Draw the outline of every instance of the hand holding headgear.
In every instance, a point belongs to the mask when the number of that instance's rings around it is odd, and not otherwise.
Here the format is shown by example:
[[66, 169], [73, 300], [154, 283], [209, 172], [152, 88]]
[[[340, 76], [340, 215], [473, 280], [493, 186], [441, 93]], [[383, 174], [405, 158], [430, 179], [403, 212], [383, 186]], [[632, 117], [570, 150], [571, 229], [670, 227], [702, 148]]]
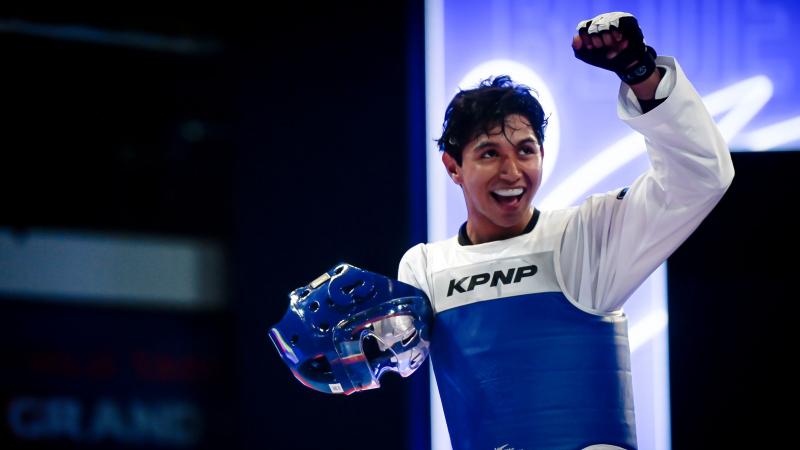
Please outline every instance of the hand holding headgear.
[[655, 70], [656, 51], [651, 47], [645, 44], [642, 32], [635, 17], [629, 13], [621, 12], [612, 12], [599, 15], [591, 19], [580, 22], [577, 27], [578, 36], [573, 40], [573, 49], [576, 57], [587, 63], [616, 73], [624, 83], [632, 85], [645, 81]]

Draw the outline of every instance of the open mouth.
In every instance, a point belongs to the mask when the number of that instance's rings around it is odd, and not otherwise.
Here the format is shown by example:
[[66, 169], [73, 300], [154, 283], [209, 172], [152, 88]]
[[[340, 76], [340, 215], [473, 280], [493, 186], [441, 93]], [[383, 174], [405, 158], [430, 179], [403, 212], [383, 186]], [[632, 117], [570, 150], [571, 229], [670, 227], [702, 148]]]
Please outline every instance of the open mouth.
[[510, 206], [514, 206], [520, 202], [525, 192], [525, 188], [514, 188], [512, 189], [500, 189], [491, 191], [491, 195], [496, 201], [502, 205]]

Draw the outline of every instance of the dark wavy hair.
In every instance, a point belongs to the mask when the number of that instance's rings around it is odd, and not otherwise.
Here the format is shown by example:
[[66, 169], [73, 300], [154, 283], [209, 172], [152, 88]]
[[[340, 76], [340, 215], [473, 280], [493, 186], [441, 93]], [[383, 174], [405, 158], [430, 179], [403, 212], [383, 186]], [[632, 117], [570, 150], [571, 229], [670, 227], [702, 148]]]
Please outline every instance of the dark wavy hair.
[[547, 119], [539, 101], [532, 95], [532, 88], [513, 82], [507, 74], [483, 80], [475, 89], [459, 90], [446, 109], [442, 136], [436, 140], [440, 150], [448, 153], [461, 165], [463, 148], [471, 140], [482, 134], [489, 134], [490, 130], [498, 126], [505, 132], [505, 118], [512, 114], [518, 114], [528, 119], [541, 146], [544, 139], [544, 131], [547, 124]]

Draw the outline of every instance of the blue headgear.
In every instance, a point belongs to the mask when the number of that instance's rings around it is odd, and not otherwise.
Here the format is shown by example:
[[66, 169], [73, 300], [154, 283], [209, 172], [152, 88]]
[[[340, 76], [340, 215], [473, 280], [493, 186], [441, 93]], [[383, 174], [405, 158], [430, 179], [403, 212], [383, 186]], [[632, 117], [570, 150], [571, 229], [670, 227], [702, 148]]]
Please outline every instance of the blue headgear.
[[270, 338], [297, 379], [310, 388], [327, 393], [347, 394], [380, 387], [379, 378], [388, 371], [395, 371], [405, 378], [422, 365], [429, 352], [430, 333], [433, 320], [432, 308], [425, 293], [410, 285], [343, 263], [325, 273], [307, 285], [291, 292], [289, 308], [283, 318], [269, 332]]

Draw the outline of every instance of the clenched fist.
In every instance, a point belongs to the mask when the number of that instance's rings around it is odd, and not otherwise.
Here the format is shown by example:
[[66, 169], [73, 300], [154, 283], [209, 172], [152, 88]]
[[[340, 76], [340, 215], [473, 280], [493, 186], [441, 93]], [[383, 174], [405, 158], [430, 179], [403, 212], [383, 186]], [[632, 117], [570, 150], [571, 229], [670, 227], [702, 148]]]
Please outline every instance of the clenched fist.
[[629, 13], [621, 12], [612, 12], [599, 15], [589, 20], [581, 21], [576, 28], [578, 33], [573, 39], [573, 49], [576, 57], [589, 64], [615, 72], [622, 81], [632, 86], [643, 82], [649, 78], [655, 70], [656, 51], [645, 44], [642, 32], [635, 17]]

